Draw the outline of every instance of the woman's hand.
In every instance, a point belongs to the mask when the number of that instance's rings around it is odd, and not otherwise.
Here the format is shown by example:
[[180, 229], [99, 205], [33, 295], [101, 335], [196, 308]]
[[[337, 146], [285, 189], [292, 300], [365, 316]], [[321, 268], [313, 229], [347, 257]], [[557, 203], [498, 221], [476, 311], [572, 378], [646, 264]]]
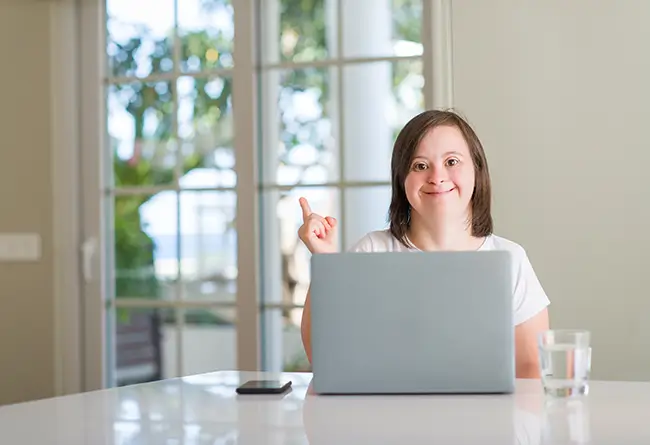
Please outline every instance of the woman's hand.
[[312, 254], [319, 253], [334, 253], [338, 251], [336, 235], [337, 220], [331, 216], [323, 217], [312, 212], [310, 206], [305, 198], [300, 198], [299, 202], [302, 209], [303, 217], [303, 224], [298, 231], [298, 236]]

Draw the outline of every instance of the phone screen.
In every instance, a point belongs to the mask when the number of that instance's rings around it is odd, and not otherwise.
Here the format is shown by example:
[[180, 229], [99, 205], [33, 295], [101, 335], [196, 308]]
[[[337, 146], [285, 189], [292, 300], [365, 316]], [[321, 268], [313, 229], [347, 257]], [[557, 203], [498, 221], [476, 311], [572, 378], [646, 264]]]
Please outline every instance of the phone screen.
[[237, 392], [263, 393], [267, 393], [271, 392], [274, 393], [281, 392], [287, 389], [291, 386], [291, 381], [287, 380], [286, 381], [278, 380], [251, 380], [246, 382], [238, 388], [237, 387]]
[[282, 382], [278, 380], [253, 380], [245, 383], [243, 386], [249, 388], [262, 388], [264, 389], [279, 388], [283, 387], [287, 382]]

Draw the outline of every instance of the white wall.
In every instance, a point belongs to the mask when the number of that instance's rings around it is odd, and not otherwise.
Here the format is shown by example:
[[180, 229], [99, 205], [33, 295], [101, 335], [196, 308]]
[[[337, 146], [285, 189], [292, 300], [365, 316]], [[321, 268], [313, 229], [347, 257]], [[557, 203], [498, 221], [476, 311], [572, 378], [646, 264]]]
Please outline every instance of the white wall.
[[593, 378], [650, 380], [650, 235], [647, 229], [650, 218], [650, 189], [645, 178], [650, 164], [650, 25], [650, 1], [642, 0], [595, 2], [586, 0], [527, 2], [515, 0], [453, 1], [453, 46], [454, 104], [475, 126], [486, 147], [494, 185], [494, 214], [498, 233], [524, 244], [551, 300], [551, 327], [587, 328], [593, 331]]

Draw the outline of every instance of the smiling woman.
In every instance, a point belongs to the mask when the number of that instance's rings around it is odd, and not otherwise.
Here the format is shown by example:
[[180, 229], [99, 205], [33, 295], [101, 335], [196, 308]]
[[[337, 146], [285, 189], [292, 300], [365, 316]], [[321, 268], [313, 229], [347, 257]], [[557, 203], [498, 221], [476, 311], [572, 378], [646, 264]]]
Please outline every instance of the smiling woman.
[[[407, 124], [397, 138], [392, 156], [393, 192], [390, 210], [390, 231], [399, 241], [410, 247], [406, 240], [407, 234], [412, 240], [421, 237], [420, 243], [431, 243], [424, 250], [448, 250], [450, 246], [474, 248], [481, 244], [484, 237], [491, 234], [493, 226], [491, 211], [491, 188], [489, 172], [483, 147], [475, 133], [468, 123], [456, 113], [431, 111], [419, 114]], [[441, 230], [445, 232], [434, 241], [427, 235]], [[443, 200], [421, 199], [435, 196], [447, 198]], [[436, 195], [440, 192], [449, 192], [442, 195]]]
[[[351, 252], [475, 251], [504, 250], [511, 253], [512, 264], [513, 322], [515, 326], [516, 368], [518, 377], [535, 377], [539, 375], [536, 338], [539, 332], [548, 328], [547, 308], [549, 301], [532, 267], [525, 251], [520, 245], [492, 233], [491, 198], [491, 187], [486, 157], [479, 139], [466, 121], [454, 112], [433, 110], [423, 112], [408, 122], [397, 137], [392, 155], [392, 198], [390, 206], [390, 225], [388, 229], [371, 231], [352, 247]], [[333, 241], [336, 237], [338, 222], [328, 216], [323, 217], [311, 211], [306, 201], [303, 201], [304, 223], [299, 232], [302, 240], [312, 253], [325, 253], [339, 251]], [[310, 297], [308, 294], [302, 320], [302, 336], [307, 355], [311, 360], [311, 344]]]

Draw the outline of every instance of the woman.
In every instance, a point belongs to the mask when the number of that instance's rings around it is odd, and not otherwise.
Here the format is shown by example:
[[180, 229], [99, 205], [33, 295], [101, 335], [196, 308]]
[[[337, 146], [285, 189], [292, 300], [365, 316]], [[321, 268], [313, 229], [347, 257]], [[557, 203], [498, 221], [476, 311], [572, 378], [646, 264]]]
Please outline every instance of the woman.
[[[392, 198], [389, 210], [389, 229], [369, 232], [350, 250], [354, 252], [454, 251], [465, 250], [506, 250], [512, 252], [513, 282], [513, 316], [515, 327], [515, 357], [517, 378], [540, 378], [536, 335], [549, 327], [548, 310], [549, 301], [535, 273], [524, 249], [516, 243], [494, 234], [491, 212], [491, 186], [486, 157], [481, 143], [470, 125], [457, 114], [447, 111], [430, 110], [422, 113], [409, 121], [397, 137], [392, 156]], [[312, 212], [307, 201], [300, 198], [304, 222], [297, 234], [312, 253], [332, 253], [337, 251], [336, 239], [337, 221], [330, 216], [323, 217]], [[310, 296], [308, 292], [303, 313], [301, 330], [303, 343], [308, 358], [311, 363]]]

